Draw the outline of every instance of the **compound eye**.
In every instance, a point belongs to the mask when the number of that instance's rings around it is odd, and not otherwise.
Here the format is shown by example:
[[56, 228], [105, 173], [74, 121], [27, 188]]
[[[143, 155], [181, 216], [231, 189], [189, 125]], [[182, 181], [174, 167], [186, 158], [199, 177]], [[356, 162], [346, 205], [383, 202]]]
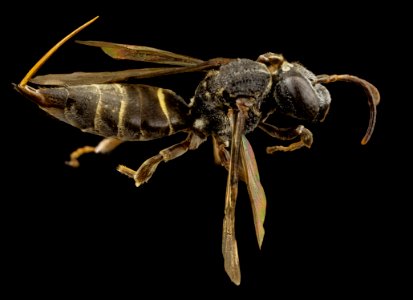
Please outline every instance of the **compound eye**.
[[300, 74], [296, 74], [289, 76], [287, 76], [276, 84], [275, 93], [274, 95], [278, 105], [282, 112], [295, 118], [312, 121], [315, 120], [319, 112], [320, 106], [319, 98], [314, 88], [310, 82]]
[[289, 77], [284, 80], [285, 90], [287, 94], [288, 94], [298, 102], [313, 103], [315, 99], [313, 98], [316, 97], [315, 92], [314, 94], [314, 89], [310, 83], [304, 78], [300, 76], [293, 76]]

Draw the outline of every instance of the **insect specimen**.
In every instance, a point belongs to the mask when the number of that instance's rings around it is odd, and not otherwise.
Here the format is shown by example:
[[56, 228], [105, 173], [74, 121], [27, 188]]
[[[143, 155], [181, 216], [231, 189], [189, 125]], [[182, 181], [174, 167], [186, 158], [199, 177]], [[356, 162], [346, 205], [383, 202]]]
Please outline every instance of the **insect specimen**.
[[[232, 281], [238, 285], [241, 279], [238, 251], [235, 233], [235, 208], [239, 181], [245, 181], [251, 202], [256, 235], [260, 248], [264, 237], [264, 223], [266, 208], [266, 198], [260, 179], [252, 147], [245, 136], [258, 128], [287, 145], [269, 146], [266, 152], [291, 151], [304, 147], [311, 147], [313, 140], [312, 133], [301, 124], [305, 122], [322, 122], [328, 113], [331, 100], [330, 93], [324, 85], [336, 81], [346, 81], [358, 84], [365, 90], [370, 108], [370, 122], [361, 144], [366, 144], [372, 135], [376, 118], [376, 107], [381, 99], [378, 90], [364, 79], [351, 75], [315, 75], [299, 63], [290, 63], [280, 54], [266, 53], [259, 56], [257, 60], [220, 58], [204, 60], [144, 46], [129, 45], [98, 41], [77, 41], [81, 44], [100, 48], [112, 58], [154, 63], [164, 65], [159, 67], [109, 72], [77, 72], [69, 74], [52, 74], [34, 77], [39, 68], [61, 45], [95, 20], [95, 18], [74, 31], [58, 43], [42, 57], [15, 88], [52, 116], [84, 131], [105, 137], [96, 147], [88, 146], [80, 148], [72, 153], [67, 163], [74, 167], [79, 165], [78, 158], [85, 153], [108, 153], [124, 141], [145, 141], [169, 136], [183, 131], [188, 135], [183, 141], [162, 150], [156, 155], [148, 159], [136, 170], [120, 165], [118, 171], [132, 178], [137, 186], [148, 181], [154, 173], [159, 164], [176, 158], [191, 150], [197, 149], [209, 136], [213, 140], [215, 161], [228, 170], [222, 238], [222, 249], [225, 270]], [[172, 90], [131, 82], [132, 80], [190, 72], [205, 72], [190, 101], [186, 101]], [[270, 115], [289, 118], [292, 125], [288, 127], [279, 127], [266, 121]]]

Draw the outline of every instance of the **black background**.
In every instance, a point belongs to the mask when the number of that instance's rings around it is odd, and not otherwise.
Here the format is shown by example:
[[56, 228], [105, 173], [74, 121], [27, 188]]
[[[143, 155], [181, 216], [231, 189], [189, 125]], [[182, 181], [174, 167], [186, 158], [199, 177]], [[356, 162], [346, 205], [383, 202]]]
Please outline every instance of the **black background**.
[[[15, 294], [27, 292], [33, 295], [100, 294], [126, 292], [139, 297], [143, 292], [200, 295], [209, 292], [231, 292], [235, 296], [249, 290], [277, 297], [284, 295], [325, 296], [395, 293], [405, 282], [397, 267], [405, 266], [400, 254], [404, 251], [402, 231], [407, 225], [404, 204], [411, 195], [401, 192], [400, 168], [409, 171], [410, 159], [402, 154], [409, 130], [401, 113], [407, 110], [406, 98], [396, 97], [396, 92], [404, 90], [401, 73], [396, 69], [409, 60], [403, 56], [406, 20], [401, 7], [362, 7], [354, 3], [291, 5], [253, 3], [224, 7], [222, 3], [195, 2], [189, 5], [152, 3], [130, 7], [120, 2], [88, 9], [68, 3], [16, 7], [10, 11], [11, 19], [2, 25], [3, 37], [4, 92], [2, 98], [3, 122], [3, 182], [4, 246], [8, 250], [3, 262], [11, 268], [3, 268]], [[227, 171], [213, 164], [211, 141], [173, 161], [160, 165], [150, 182], [136, 189], [132, 180], [116, 172], [116, 165], [123, 164], [135, 168], [158, 151], [183, 139], [183, 134], [155, 141], [123, 144], [110, 155], [88, 155], [81, 158], [81, 168], [71, 169], [63, 163], [76, 147], [97, 144], [100, 139], [51, 118], [11, 88], [51, 46], [75, 28], [97, 15], [101, 18], [78, 35], [78, 39], [107, 41], [151, 46], [204, 59], [220, 56], [254, 58], [268, 51], [282, 53], [289, 61], [299, 61], [316, 74], [352, 74], [366, 79], [377, 86], [382, 96], [375, 132], [369, 144], [363, 147], [360, 142], [368, 123], [368, 101], [361, 88], [346, 82], [328, 85], [333, 98], [330, 112], [325, 122], [311, 127], [314, 137], [313, 147], [290, 153], [265, 154], [265, 147], [278, 143], [258, 130], [248, 136], [254, 148], [268, 202], [265, 239], [261, 251], [257, 247], [248, 195], [244, 185], [240, 185], [237, 207], [236, 226], [242, 275], [241, 286], [235, 287], [224, 272], [221, 250], [221, 234]], [[139, 67], [139, 63], [114, 61], [99, 51], [69, 41], [39, 70], [41, 74], [81, 71], [108, 71]], [[172, 89], [189, 100], [201, 78], [200, 74], [159, 78], [155, 83]]]

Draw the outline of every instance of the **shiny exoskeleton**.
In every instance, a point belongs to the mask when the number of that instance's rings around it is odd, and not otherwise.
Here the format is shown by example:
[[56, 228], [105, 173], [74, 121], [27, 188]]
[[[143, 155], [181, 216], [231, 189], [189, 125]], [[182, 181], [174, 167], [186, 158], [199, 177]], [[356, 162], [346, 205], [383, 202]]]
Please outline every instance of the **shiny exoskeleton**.
[[[171, 90], [140, 84], [110, 83], [64, 86], [42, 86], [35, 90], [28, 86], [16, 88], [53, 116], [83, 131], [99, 135], [111, 139], [111, 145], [117, 142], [130, 141], [143, 141], [160, 138], [182, 131], [191, 132], [189, 143], [185, 142], [178, 153], [195, 148], [209, 136], [213, 136], [221, 148], [230, 146], [232, 131], [228, 111], [238, 109], [236, 100], [243, 99], [248, 107], [243, 135], [252, 131], [258, 126], [270, 134], [280, 139], [289, 140], [299, 137], [302, 139], [293, 147], [312, 146], [312, 133], [301, 125], [299, 121], [322, 121], [327, 113], [331, 100], [328, 90], [317, 82], [317, 77], [299, 64], [286, 62], [281, 55], [269, 53], [260, 56], [257, 61], [246, 59], [236, 59], [208, 72], [197, 88], [194, 96], [189, 104], [181, 97]], [[264, 121], [274, 111], [297, 120], [297, 126], [290, 128], [279, 128]], [[147, 176], [135, 176], [137, 186], [148, 180]], [[113, 149], [99, 146], [99, 152], [106, 152]], [[292, 150], [288, 147], [277, 146], [277, 150]], [[73, 159], [72, 164], [77, 165], [77, 160]], [[267, 150], [271, 152], [276, 149], [271, 147]], [[278, 65], [274, 72], [274, 64]]]
[[[298, 64], [282, 61], [276, 72], [271, 73], [271, 65], [264, 65], [265, 58], [278, 58], [277, 63], [282, 60], [282, 56], [268, 52], [256, 61], [245, 59], [238, 59], [223, 66], [218, 70], [210, 71], [197, 88], [192, 104], [191, 115], [194, 120], [193, 131], [202, 133], [207, 136], [212, 134], [224, 143], [230, 143], [232, 133], [228, 116], [228, 109], [237, 109], [236, 103], [237, 99], [244, 98], [249, 99], [249, 109], [244, 133], [252, 132], [261, 122], [263, 127], [268, 128], [263, 119], [275, 111], [290, 117], [296, 119], [300, 128], [299, 120], [308, 121], [319, 121], [323, 120], [328, 110], [331, 100], [328, 90], [316, 81], [316, 76], [305, 68]], [[292, 139], [291, 133], [295, 128], [278, 130], [274, 125], [270, 127], [278, 134], [280, 138]], [[301, 134], [297, 128], [297, 136]]]
[[[105, 137], [97, 146], [85, 146], [74, 151], [67, 163], [76, 168], [79, 164], [78, 158], [85, 153], [107, 153], [125, 141], [145, 141], [164, 137], [180, 132], [187, 132], [186, 139], [161, 151], [156, 155], [148, 159], [136, 171], [120, 164], [118, 171], [134, 179], [137, 187], [150, 179], [160, 162], [166, 162], [196, 148], [209, 137], [213, 139], [215, 161], [228, 169], [222, 241], [222, 249], [225, 270], [234, 284], [240, 284], [241, 279], [237, 244], [235, 236], [235, 208], [239, 179], [246, 183], [252, 206], [255, 229], [259, 247], [263, 242], [266, 199], [260, 180], [253, 150], [245, 135], [258, 128], [275, 138], [289, 142], [291, 144], [268, 147], [266, 152], [289, 151], [311, 146], [313, 141], [312, 134], [303, 124], [322, 122], [328, 113], [331, 101], [330, 92], [321, 84], [339, 81], [348, 81], [362, 85], [367, 95], [370, 108], [370, 119], [368, 129], [361, 143], [366, 144], [371, 137], [376, 119], [376, 107], [380, 99], [379, 91], [371, 83], [352, 75], [315, 75], [300, 64], [287, 62], [281, 54], [267, 53], [259, 56], [257, 60], [217, 58], [206, 61], [153, 48], [96, 41], [83, 41], [79, 43], [100, 48], [111, 57], [170, 65], [162, 68], [135, 69], [113, 72], [55, 74], [33, 77], [42, 64], [67, 40], [94, 21], [96, 17], [77, 29], [57, 44], [36, 64], [15, 88], [52, 116], [84, 131]], [[184, 73], [207, 71], [206, 75], [197, 87], [191, 100], [186, 101], [172, 90], [136, 83], [125, 83], [126, 79], [136, 79]], [[266, 121], [271, 114], [289, 119], [288, 126], [276, 126]]]
[[188, 106], [183, 99], [170, 90], [139, 84], [122, 84], [115, 83], [109, 84], [78, 85], [65, 87], [56, 87], [40, 88], [36, 91], [42, 96], [44, 102], [40, 103], [40, 107], [55, 117], [83, 131], [106, 137], [112, 137], [124, 141], [143, 141], [163, 137], [188, 128], [188, 122], [185, 116], [188, 112]]

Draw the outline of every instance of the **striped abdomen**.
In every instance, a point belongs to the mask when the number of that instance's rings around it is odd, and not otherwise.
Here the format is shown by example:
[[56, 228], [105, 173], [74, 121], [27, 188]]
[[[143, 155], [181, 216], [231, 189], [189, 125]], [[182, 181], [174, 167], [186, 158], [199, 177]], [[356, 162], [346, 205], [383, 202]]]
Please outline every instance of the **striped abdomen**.
[[41, 88], [37, 91], [42, 94], [48, 105], [41, 107], [52, 115], [67, 123], [79, 128], [84, 131], [107, 137], [116, 137], [122, 140], [149, 140], [166, 136], [187, 128], [187, 122], [188, 106], [182, 98], [170, 90], [139, 84], [94, 84], [51, 88]]

